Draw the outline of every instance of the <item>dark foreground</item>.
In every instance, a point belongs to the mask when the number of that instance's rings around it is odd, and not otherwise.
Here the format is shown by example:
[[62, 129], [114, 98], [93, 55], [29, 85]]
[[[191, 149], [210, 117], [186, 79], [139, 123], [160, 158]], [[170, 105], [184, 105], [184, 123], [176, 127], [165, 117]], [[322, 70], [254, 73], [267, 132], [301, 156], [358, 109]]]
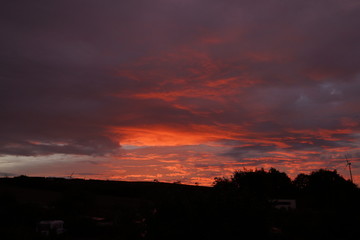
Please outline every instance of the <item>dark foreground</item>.
[[[319, 188], [324, 190], [307, 190], [290, 188], [276, 196], [269, 195], [260, 188], [255, 191], [240, 189], [227, 181], [218, 181], [215, 187], [205, 187], [153, 182], [123, 182], [56, 178], [39, 178], [22, 176], [13, 178], [0, 178], [0, 239], [72, 239], [76, 240], [109, 239], [360, 239], [360, 196], [358, 188], [341, 186], [339, 190]], [[53, 231], [46, 236], [39, 231], [39, 222], [47, 220], [61, 220], [64, 224], [65, 233], [57, 234]], [[296, 199], [296, 207], [276, 205], [276, 199]]]

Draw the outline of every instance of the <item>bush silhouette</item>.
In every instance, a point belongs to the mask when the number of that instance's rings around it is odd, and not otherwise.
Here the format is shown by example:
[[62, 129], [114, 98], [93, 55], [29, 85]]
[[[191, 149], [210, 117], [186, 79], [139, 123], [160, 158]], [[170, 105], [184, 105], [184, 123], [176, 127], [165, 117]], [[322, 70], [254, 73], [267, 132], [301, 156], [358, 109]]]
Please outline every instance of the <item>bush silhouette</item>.
[[299, 190], [303, 191], [307, 191], [313, 193], [337, 192], [343, 192], [355, 190], [357, 186], [350, 181], [346, 180], [334, 170], [333, 171], [324, 169], [320, 169], [313, 172], [308, 175], [304, 174], [300, 174], [294, 179], [294, 184]]
[[232, 188], [241, 193], [245, 195], [251, 195], [259, 197], [268, 198], [282, 198], [289, 197], [293, 195], [294, 189], [291, 180], [285, 172], [281, 172], [274, 168], [271, 168], [268, 172], [263, 169], [253, 171], [251, 170], [241, 170], [235, 171], [230, 179], [224, 178], [215, 178], [214, 187], [219, 189]]

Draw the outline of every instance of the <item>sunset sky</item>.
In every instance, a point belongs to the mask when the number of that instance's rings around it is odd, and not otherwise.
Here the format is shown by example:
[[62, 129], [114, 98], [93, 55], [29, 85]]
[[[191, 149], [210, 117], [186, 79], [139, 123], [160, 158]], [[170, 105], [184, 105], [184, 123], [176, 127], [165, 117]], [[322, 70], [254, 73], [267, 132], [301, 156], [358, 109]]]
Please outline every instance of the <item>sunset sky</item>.
[[15, 176], [19, 175], [68, 177], [134, 181], [179, 181], [190, 184], [211, 185], [214, 177], [229, 176], [235, 169], [276, 168], [294, 177], [301, 172], [307, 173], [320, 168], [335, 169], [348, 180], [349, 174], [346, 168], [345, 155], [351, 160], [355, 183], [360, 183], [360, 1], [356, 0], [143, 0], [61, 0], [55, 1], [3, 0], [0, 5], [0, 176]]

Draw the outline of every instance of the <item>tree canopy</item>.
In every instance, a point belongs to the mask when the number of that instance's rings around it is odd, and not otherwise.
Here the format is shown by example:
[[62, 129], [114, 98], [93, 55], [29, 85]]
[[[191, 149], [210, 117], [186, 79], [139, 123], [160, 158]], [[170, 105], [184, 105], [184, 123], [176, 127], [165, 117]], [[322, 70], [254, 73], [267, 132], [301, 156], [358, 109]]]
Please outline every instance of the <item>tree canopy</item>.
[[267, 171], [263, 169], [251, 170], [240, 170], [234, 171], [233, 175], [229, 178], [223, 177], [219, 178], [215, 178], [214, 187], [223, 189], [230, 188], [244, 194], [248, 194], [266, 197], [269, 198], [279, 198], [294, 197], [295, 194], [304, 193], [312, 193], [320, 194], [327, 193], [342, 194], [356, 189], [356, 185], [350, 181], [345, 179], [334, 170], [319, 169], [308, 174], [301, 173], [292, 181], [285, 172], [281, 172], [275, 168], [271, 168]]

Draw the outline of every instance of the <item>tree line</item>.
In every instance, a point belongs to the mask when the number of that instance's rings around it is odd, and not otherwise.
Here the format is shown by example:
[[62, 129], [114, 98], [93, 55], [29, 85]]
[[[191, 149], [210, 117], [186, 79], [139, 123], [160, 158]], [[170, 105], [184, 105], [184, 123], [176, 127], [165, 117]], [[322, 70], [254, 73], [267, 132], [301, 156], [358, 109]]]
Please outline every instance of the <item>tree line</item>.
[[302, 195], [310, 195], [332, 194], [332, 198], [337, 195], [342, 196], [347, 193], [357, 190], [357, 186], [352, 181], [344, 179], [336, 170], [319, 169], [308, 174], [301, 173], [292, 181], [287, 174], [274, 168], [271, 168], [267, 171], [263, 169], [251, 170], [236, 170], [230, 178], [224, 177], [216, 177], [214, 180], [214, 188], [223, 190], [230, 189], [246, 195], [255, 195], [259, 197], [276, 198], [293, 198]]

